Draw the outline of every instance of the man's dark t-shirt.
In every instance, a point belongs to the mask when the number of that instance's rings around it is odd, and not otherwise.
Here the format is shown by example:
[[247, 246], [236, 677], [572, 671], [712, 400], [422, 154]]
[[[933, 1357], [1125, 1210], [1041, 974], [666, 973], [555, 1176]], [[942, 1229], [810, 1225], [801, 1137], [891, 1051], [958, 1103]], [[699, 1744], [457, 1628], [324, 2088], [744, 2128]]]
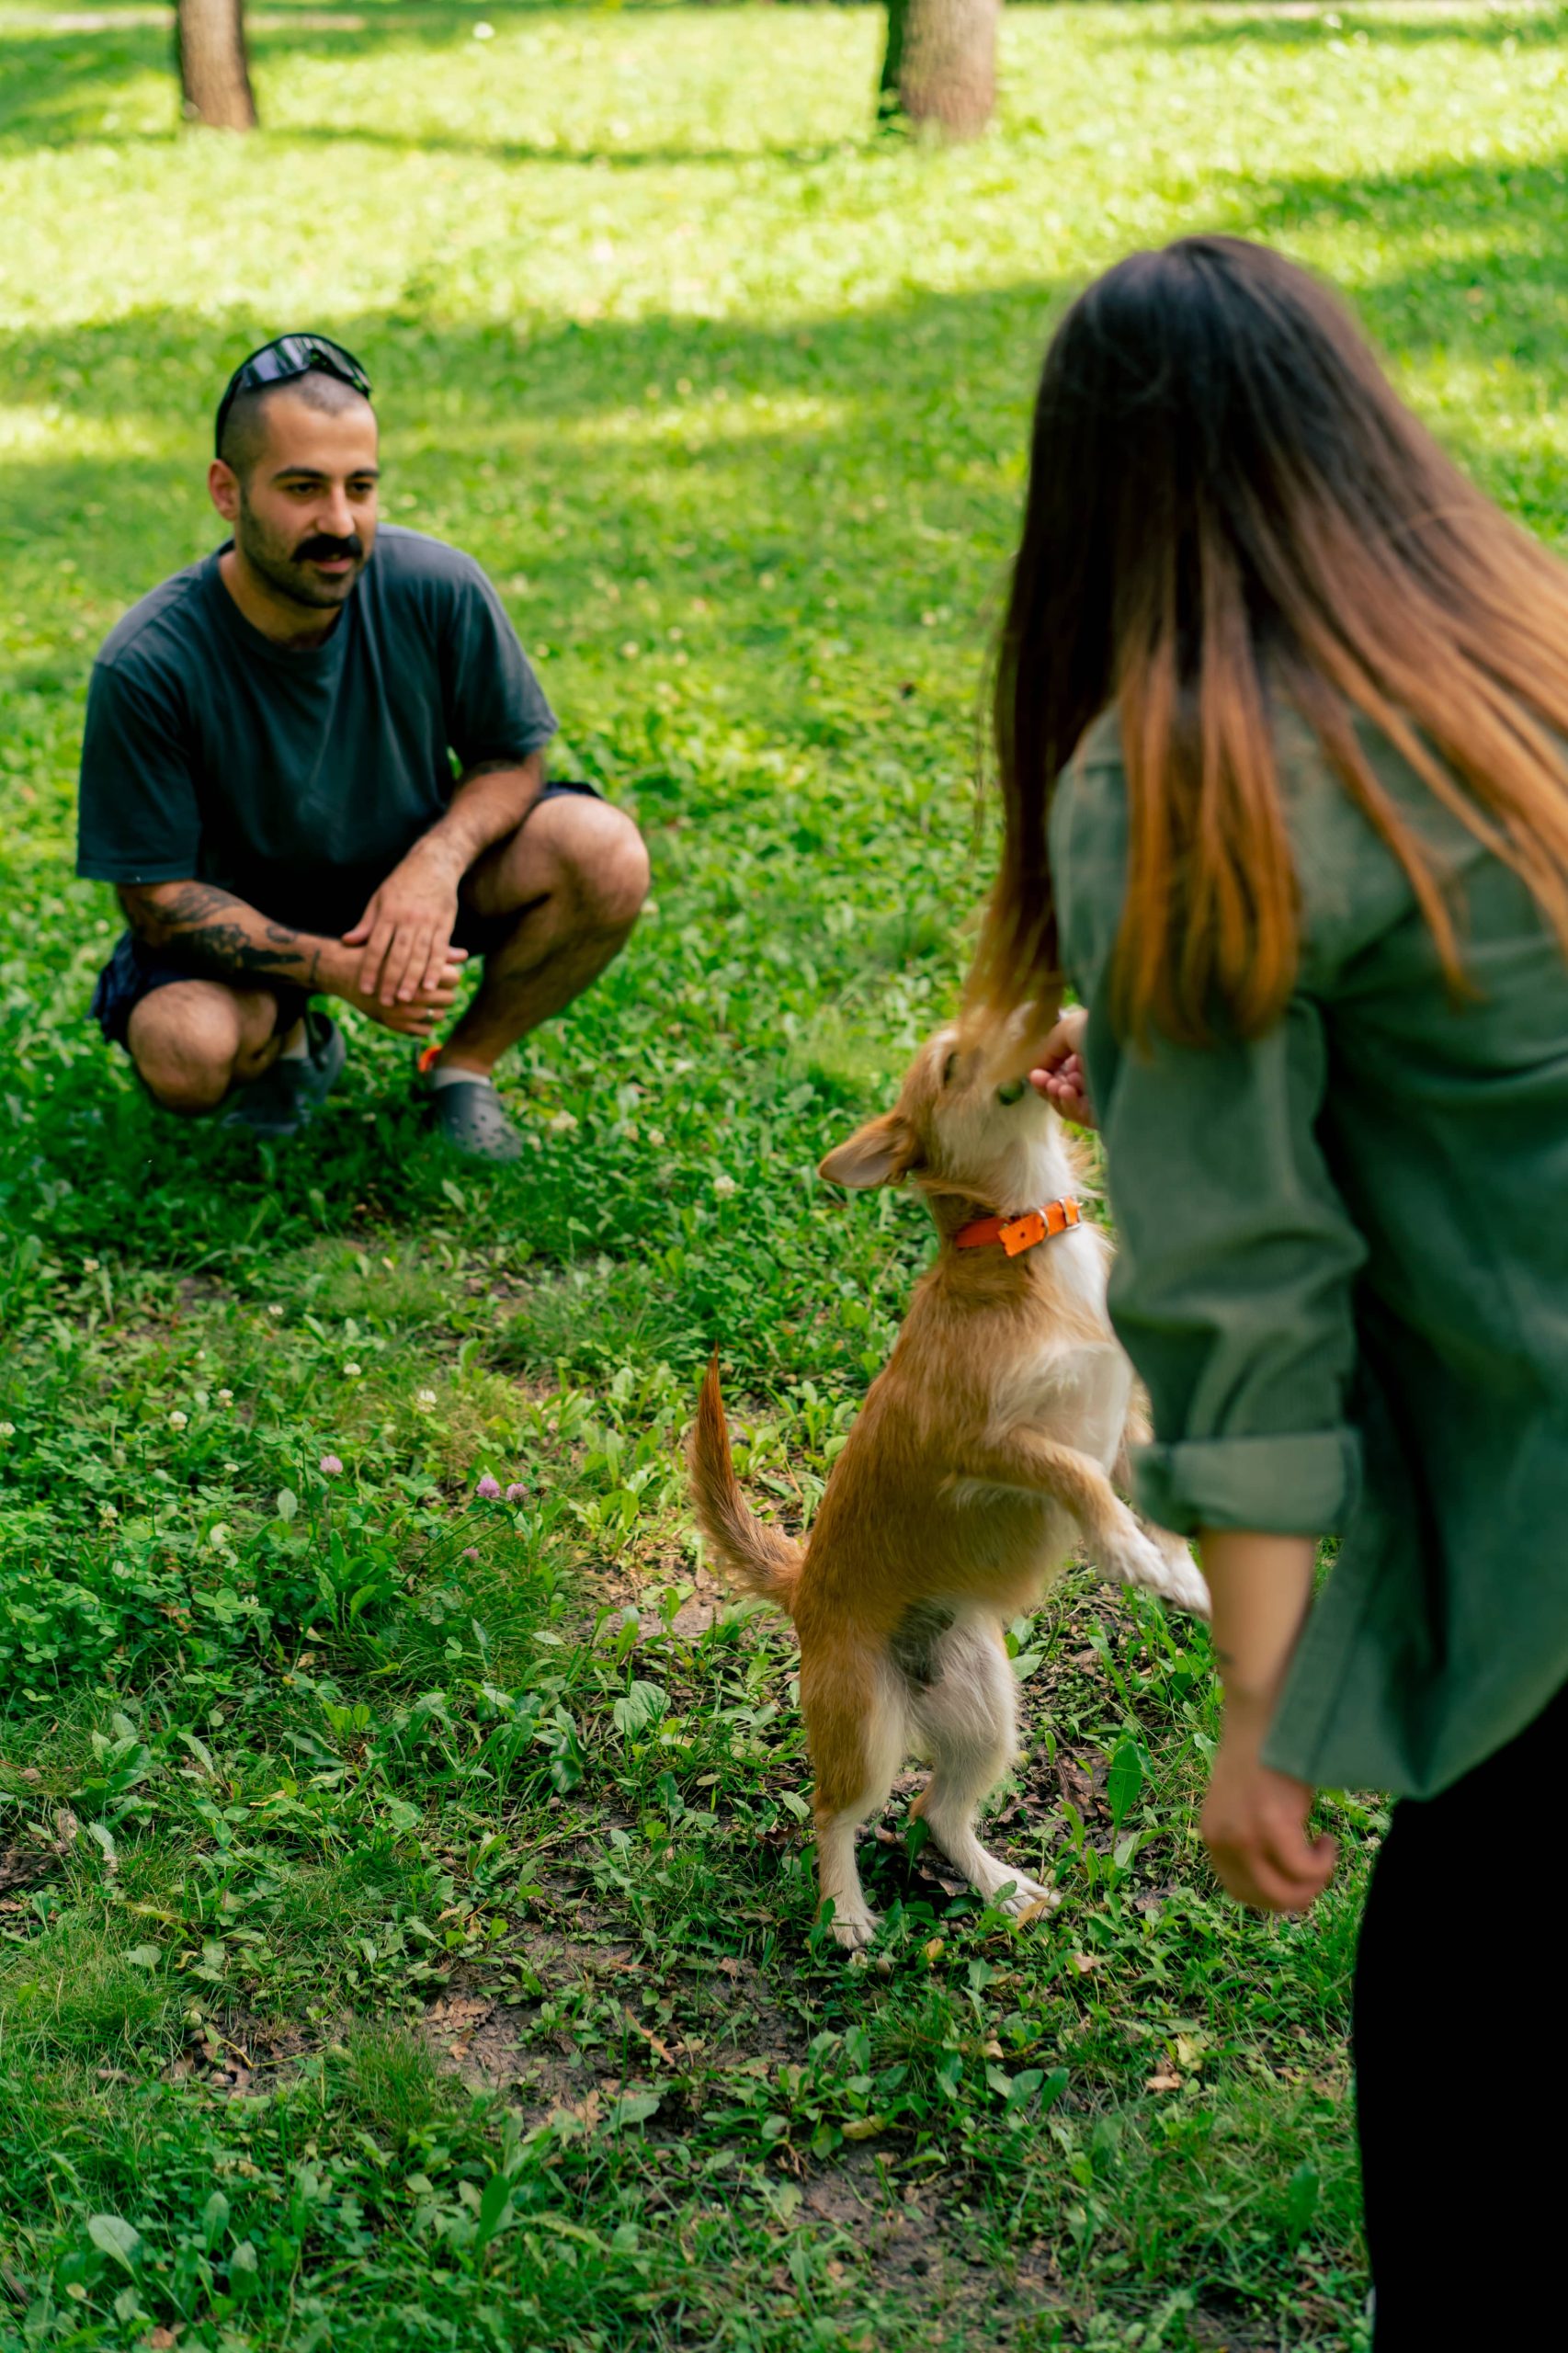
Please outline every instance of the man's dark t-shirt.
[[494, 588], [472, 559], [420, 533], [381, 525], [369, 559], [329, 637], [316, 649], [287, 651], [248, 623], [220, 577], [219, 551], [167, 580], [128, 612], [105, 642], [91, 676], [81, 770], [78, 874], [121, 884], [199, 878], [221, 885], [281, 924], [335, 937], [355, 925], [375, 888], [449, 804], [459, 770], [490, 760], [523, 760], [551, 738], [557, 723]]

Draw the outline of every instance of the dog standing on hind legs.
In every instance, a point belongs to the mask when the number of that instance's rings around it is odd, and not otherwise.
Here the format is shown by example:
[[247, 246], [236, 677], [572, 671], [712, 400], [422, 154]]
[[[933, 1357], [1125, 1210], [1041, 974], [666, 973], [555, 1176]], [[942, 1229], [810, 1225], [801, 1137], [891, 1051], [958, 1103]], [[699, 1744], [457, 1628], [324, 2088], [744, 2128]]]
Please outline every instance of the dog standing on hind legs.
[[937, 1257], [917, 1286], [893, 1353], [850, 1430], [805, 1545], [754, 1518], [734, 1476], [715, 1355], [703, 1385], [689, 1452], [696, 1518], [712, 1553], [738, 1583], [787, 1610], [799, 1635], [801, 1699], [816, 1783], [813, 1800], [820, 1892], [840, 1945], [860, 1948], [876, 1934], [855, 1860], [856, 1831], [881, 1809], [908, 1755], [929, 1757], [931, 1776], [915, 1806], [937, 1847], [983, 1896], [1019, 1910], [1049, 1891], [989, 1853], [975, 1835], [976, 1812], [1015, 1754], [1015, 1683], [1002, 1636], [1006, 1620], [1034, 1607], [1061, 1573], [1076, 1539], [1108, 1580], [1147, 1586], [1178, 1606], [1207, 1614], [1208, 1594], [1187, 1546], [1168, 1532], [1142, 1528], [1111, 1484], [1131, 1439], [1143, 1436], [1131, 1367], [1113, 1336], [1105, 1304], [1109, 1244], [1077, 1211], [1073, 1154], [1056, 1112], [1020, 1080], [997, 1086], [990, 1056], [949, 1028], [920, 1050], [893, 1108], [827, 1154], [821, 1174], [853, 1188], [908, 1180], [925, 1194], [941, 1240]]

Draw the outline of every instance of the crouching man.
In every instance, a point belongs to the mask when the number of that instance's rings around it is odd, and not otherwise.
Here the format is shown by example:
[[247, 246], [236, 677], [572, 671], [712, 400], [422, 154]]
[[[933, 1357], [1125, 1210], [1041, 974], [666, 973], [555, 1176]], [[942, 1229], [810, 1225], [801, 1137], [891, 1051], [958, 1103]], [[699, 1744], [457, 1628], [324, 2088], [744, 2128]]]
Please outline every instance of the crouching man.
[[[322, 336], [294, 334], [263, 347], [237, 369], [220, 404], [209, 492], [233, 539], [145, 597], [108, 636], [92, 675], [82, 761], [78, 872], [115, 884], [129, 927], [99, 978], [92, 1007], [108, 1039], [125, 1047], [154, 1099], [176, 1112], [216, 1111], [267, 1136], [293, 1133], [321, 1104], [344, 1066], [343, 1033], [309, 998], [333, 996], [425, 1047], [415, 1077], [432, 1125], [460, 1154], [496, 1163], [522, 1148], [490, 1077], [504, 1050], [585, 991], [625, 943], [648, 889], [648, 859], [634, 824], [584, 787], [547, 781], [543, 754], [556, 722], [494, 589], [472, 560], [430, 537], [378, 523], [378, 437], [367, 376], [351, 356]], [[449, 1036], [435, 1044], [470, 956], [484, 960], [480, 985]]]

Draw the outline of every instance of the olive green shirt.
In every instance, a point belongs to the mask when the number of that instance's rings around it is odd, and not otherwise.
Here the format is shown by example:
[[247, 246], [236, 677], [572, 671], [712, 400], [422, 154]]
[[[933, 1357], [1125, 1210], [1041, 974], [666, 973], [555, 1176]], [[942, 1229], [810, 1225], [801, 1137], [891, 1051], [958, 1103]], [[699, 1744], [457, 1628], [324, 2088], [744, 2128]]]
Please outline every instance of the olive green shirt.
[[1455, 1000], [1403, 873], [1334, 779], [1301, 723], [1282, 716], [1277, 733], [1303, 904], [1303, 957], [1289, 1012], [1261, 1040], [1197, 1049], [1119, 1042], [1107, 1006], [1109, 968], [1125, 892], [1126, 790], [1114, 720], [1097, 722], [1056, 792], [1050, 834], [1067, 972], [1090, 1012], [1085, 1053], [1120, 1245], [1110, 1292], [1115, 1326], [1151, 1393], [1155, 1439], [1135, 1464], [1140, 1507], [1173, 1529], [1225, 1527], [1344, 1538], [1301, 1641], [1265, 1754], [1310, 1783], [1433, 1795], [1525, 1728], [1568, 1677], [1568, 964], [1522, 883], [1445, 813], [1385, 741], [1364, 739], [1377, 773], [1455, 876], [1472, 997]]

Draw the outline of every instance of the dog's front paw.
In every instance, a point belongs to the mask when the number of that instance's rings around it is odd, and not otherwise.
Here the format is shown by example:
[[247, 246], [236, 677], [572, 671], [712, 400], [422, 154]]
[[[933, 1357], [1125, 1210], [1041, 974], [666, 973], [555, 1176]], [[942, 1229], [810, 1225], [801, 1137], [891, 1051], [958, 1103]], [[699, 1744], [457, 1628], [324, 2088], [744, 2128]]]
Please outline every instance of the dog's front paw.
[[863, 1949], [873, 1941], [881, 1926], [881, 1916], [863, 1904], [840, 1910], [835, 1906], [828, 1922], [834, 1940], [841, 1949], [851, 1951]]
[[1165, 1581], [1153, 1587], [1171, 1604], [1206, 1620], [1211, 1614], [1210, 1597], [1203, 1574], [1186, 1542], [1167, 1530], [1153, 1529], [1153, 1543], [1161, 1558]]
[[1202, 1574], [1187, 1546], [1177, 1538], [1162, 1529], [1150, 1534], [1135, 1525], [1108, 1550], [1102, 1564], [1107, 1574], [1118, 1582], [1151, 1590], [1170, 1604], [1207, 1619], [1210, 1614], [1210, 1597]]
[[1062, 1901], [1060, 1892], [1024, 1874], [1017, 1874], [997, 1892], [994, 1900], [1001, 1910], [1013, 1916], [1058, 1908]]
[[1103, 1574], [1115, 1583], [1146, 1588], [1168, 1597], [1176, 1571], [1151, 1538], [1129, 1518], [1127, 1526], [1106, 1549], [1098, 1562]]

